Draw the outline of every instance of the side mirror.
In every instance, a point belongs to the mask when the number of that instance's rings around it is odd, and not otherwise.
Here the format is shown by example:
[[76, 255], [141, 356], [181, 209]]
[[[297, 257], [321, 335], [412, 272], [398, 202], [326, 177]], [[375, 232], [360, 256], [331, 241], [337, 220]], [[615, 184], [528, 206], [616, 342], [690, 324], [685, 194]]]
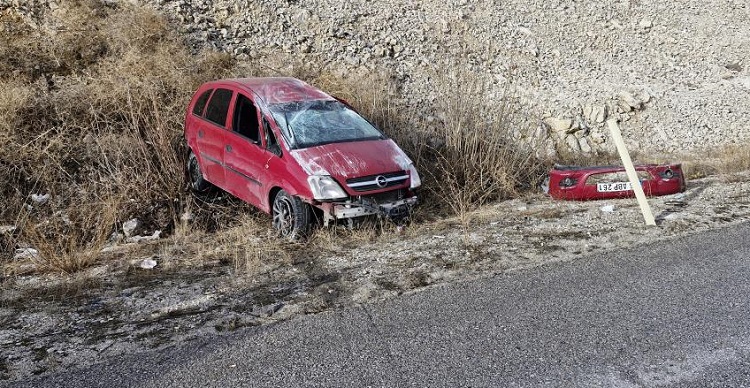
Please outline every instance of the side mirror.
[[276, 156], [280, 157], [282, 156], [282, 152], [281, 147], [277, 144], [273, 144], [268, 146], [268, 151], [276, 155]]

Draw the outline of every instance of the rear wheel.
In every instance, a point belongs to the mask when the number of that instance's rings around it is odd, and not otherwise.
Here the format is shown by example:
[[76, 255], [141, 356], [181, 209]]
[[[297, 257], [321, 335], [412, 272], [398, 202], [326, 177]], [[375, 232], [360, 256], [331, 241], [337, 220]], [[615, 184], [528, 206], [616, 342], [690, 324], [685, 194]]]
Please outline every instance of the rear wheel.
[[312, 223], [312, 212], [310, 206], [295, 196], [292, 196], [282, 190], [277, 193], [274, 199], [272, 208], [273, 226], [283, 238], [294, 240], [298, 240], [305, 237], [309, 234]]
[[204, 193], [208, 191], [212, 186], [210, 182], [206, 181], [203, 176], [199, 163], [195, 154], [191, 151], [188, 158], [187, 163], [187, 171], [190, 187], [194, 192], [199, 193]]

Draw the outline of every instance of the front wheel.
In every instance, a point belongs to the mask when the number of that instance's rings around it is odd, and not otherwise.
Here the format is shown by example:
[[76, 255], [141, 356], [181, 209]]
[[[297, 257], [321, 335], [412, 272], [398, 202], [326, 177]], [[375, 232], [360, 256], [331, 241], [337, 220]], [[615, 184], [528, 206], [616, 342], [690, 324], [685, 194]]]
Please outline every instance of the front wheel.
[[291, 240], [299, 240], [307, 236], [310, 231], [312, 222], [312, 212], [310, 206], [295, 196], [292, 196], [282, 190], [277, 193], [274, 199], [272, 208], [273, 226], [283, 238]]

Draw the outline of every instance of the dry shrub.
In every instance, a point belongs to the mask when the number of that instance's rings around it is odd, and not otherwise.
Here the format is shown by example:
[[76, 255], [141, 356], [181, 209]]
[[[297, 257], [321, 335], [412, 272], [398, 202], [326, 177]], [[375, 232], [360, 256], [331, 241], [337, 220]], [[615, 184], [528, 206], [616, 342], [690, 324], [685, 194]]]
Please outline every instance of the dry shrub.
[[725, 179], [732, 181], [739, 179], [742, 174], [736, 175], [750, 170], [750, 145], [744, 144], [729, 145], [711, 148], [699, 153], [683, 154], [681, 157], [684, 175], [689, 179], [698, 179], [714, 175], [721, 174], [726, 175]]
[[733, 145], [724, 147], [717, 152], [719, 159], [716, 163], [715, 168], [720, 172], [725, 174], [730, 173], [744, 172], [750, 170], [750, 145], [746, 144], [741, 145]]
[[491, 201], [512, 197], [537, 185], [543, 176], [545, 168], [542, 162], [534, 156], [534, 151], [520, 142], [514, 134], [525, 133], [529, 125], [519, 103], [512, 98], [510, 91], [497, 98], [471, 74], [458, 74], [451, 76], [435, 76], [435, 94], [441, 96], [433, 107], [437, 117], [430, 121], [423, 119], [411, 108], [403, 105], [395, 81], [381, 74], [358, 75], [351, 78], [342, 78], [320, 70], [308, 81], [349, 102], [398, 143], [416, 164], [423, 180], [424, 205], [438, 211], [446, 210], [454, 215], [461, 215]]
[[[192, 54], [164, 19], [149, 9], [122, 2], [113, 5], [96, 0], [70, 0], [53, 12], [38, 3], [29, 17], [11, 8], [0, 11], [0, 175], [4, 205], [0, 210], [0, 223], [19, 226], [18, 242], [35, 246], [41, 251], [42, 267], [69, 272], [90, 265], [105, 237], [117, 230], [125, 219], [140, 218], [147, 233], [159, 229], [167, 236], [179, 226], [182, 237], [196, 230], [236, 229], [231, 225], [246, 208], [231, 200], [197, 200], [183, 191], [184, 144], [181, 138], [184, 110], [193, 91], [206, 80], [238, 75], [278, 75], [268, 66], [256, 72], [252, 64], [238, 68], [228, 55], [217, 53]], [[423, 177], [422, 206], [459, 215], [487, 202], [512, 196], [536, 184], [540, 165], [529, 149], [520, 146], [513, 134], [524, 131], [525, 121], [510, 93], [495, 99], [472, 74], [434, 77], [434, 94], [442, 96], [433, 107], [436, 120], [426, 120], [403, 102], [398, 82], [383, 74], [340, 75], [310, 63], [295, 66], [283, 75], [296, 76], [348, 101], [399, 143], [416, 164]], [[246, 230], [216, 241], [235, 251], [223, 253], [232, 257], [237, 268], [252, 266], [255, 261], [287, 256], [290, 248], [266, 243], [257, 251], [245, 245]], [[189, 229], [179, 219], [187, 206], [197, 214]], [[51, 193], [52, 198], [47, 204], [31, 204], [30, 194]], [[262, 231], [268, 228], [264, 217]]]
[[[200, 82], [229, 75], [232, 63], [225, 54], [193, 55], [164, 19], [148, 9], [124, 4], [109, 7], [100, 1], [80, 1], [62, 2], [62, 7], [54, 12], [47, 10], [44, 18], [22, 17], [11, 9], [3, 10], [0, 67], [0, 178], [7, 183], [2, 190], [5, 205], [0, 211], [0, 223], [13, 223], [22, 230], [18, 240], [38, 248], [46, 267], [67, 272], [77, 270], [90, 263], [87, 254], [96, 250], [123, 220], [139, 217], [147, 229], [171, 231], [183, 205], [191, 199], [184, 194], [182, 124], [185, 106]], [[48, 203], [39, 205], [29, 202], [30, 194], [50, 193], [53, 197]], [[72, 221], [59, 226], [54, 219], [54, 214], [68, 214]], [[44, 224], [51, 218], [53, 225]]]
[[114, 226], [117, 219], [117, 200], [112, 197], [101, 202], [82, 203], [78, 206], [69, 208], [66, 213], [60, 213], [53, 217], [45, 217], [45, 221], [37, 222], [26, 222], [24, 230], [25, 238], [33, 242], [33, 248], [38, 251], [38, 256], [33, 259], [37, 262], [37, 270], [61, 272], [70, 274], [86, 268], [94, 264], [101, 254], [101, 249], [109, 237], [109, 232]]
[[300, 247], [279, 238], [268, 229], [266, 219], [255, 214], [249, 213], [235, 219], [233, 225], [229, 225], [217, 233], [210, 236], [210, 248], [200, 253], [202, 260], [211, 259], [229, 262], [237, 274], [250, 275], [256, 275], [272, 271], [280, 266], [286, 266], [291, 265], [294, 250]]
[[[437, 100], [440, 117], [420, 139], [420, 164], [436, 197], [443, 198], [455, 214], [461, 215], [487, 202], [511, 197], [536, 186], [537, 181], [542, 175], [542, 166], [533, 151], [517, 140], [515, 134], [526, 131], [525, 116], [516, 110], [520, 107], [507, 91], [498, 101], [490, 97], [489, 92], [482, 84], [465, 75], [442, 78], [442, 99]], [[490, 106], [493, 99], [496, 105]]]

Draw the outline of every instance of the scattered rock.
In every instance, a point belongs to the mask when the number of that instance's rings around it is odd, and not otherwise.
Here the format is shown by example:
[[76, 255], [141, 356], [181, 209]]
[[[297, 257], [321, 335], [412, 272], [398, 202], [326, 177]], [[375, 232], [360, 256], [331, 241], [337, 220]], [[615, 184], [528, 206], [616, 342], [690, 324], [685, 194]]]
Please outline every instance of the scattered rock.
[[148, 236], [134, 236], [126, 238], [125, 242], [128, 243], [138, 243], [158, 240], [159, 239], [161, 234], [161, 230], [156, 230], [152, 235]]
[[607, 118], [607, 109], [606, 105], [598, 105], [592, 107], [591, 114], [589, 117], [589, 121], [597, 123], [604, 123]]
[[125, 237], [129, 237], [133, 236], [136, 230], [141, 224], [139, 220], [134, 218], [123, 223], [122, 228]]
[[653, 22], [649, 19], [643, 19], [639, 22], [638, 27], [643, 30], [648, 30], [652, 28], [653, 26]]
[[650, 94], [646, 92], [641, 92], [637, 94], [626, 92], [621, 92], [618, 97], [618, 107], [620, 107], [622, 111], [626, 113], [635, 110], [641, 110], [647, 102], [649, 102], [651, 98]]
[[743, 67], [741, 63], [741, 62], [738, 61], [736, 62], [729, 63], [725, 65], [725, 68], [733, 72], [739, 72], [743, 71]]
[[149, 270], [154, 268], [158, 265], [157, 261], [151, 258], [147, 258], [140, 262], [139, 266], [140, 268]]
[[587, 154], [592, 152], [592, 148], [589, 143], [586, 137], [582, 137], [578, 140], [580, 151], [586, 154]]
[[568, 135], [565, 139], [567, 145], [570, 150], [574, 152], [578, 152], [581, 151], [579, 142], [577, 137], [573, 135]]
[[31, 200], [38, 205], [43, 205], [47, 203], [51, 197], [50, 194], [31, 194]]
[[0, 225], [0, 234], [13, 234], [17, 229], [17, 227], [13, 225]]
[[609, 205], [605, 205], [600, 208], [601, 211], [606, 213], [610, 213], [615, 211], [615, 205], [611, 205], [611, 204]]
[[125, 235], [121, 233], [115, 232], [114, 232], [109, 236], [108, 241], [112, 243], [118, 243], [122, 241], [125, 237]]
[[566, 132], [571, 129], [573, 124], [573, 120], [568, 118], [564, 118], [548, 117], [542, 121], [552, 130], [556, 132]]
[[596, 144], [599, 145], [604, 144], [606, 141], [606, 137], [607, 136], [602, 133], [596, 132], [598, 133], [592, 133], [590, 136], [591, 141]]
[[28, 247], [29, 248], [22, 248], [16, 249], [14, 256], [14, 260], [33, 259], [38, 259], [39, 257], [39, 251], [36, 249]]

